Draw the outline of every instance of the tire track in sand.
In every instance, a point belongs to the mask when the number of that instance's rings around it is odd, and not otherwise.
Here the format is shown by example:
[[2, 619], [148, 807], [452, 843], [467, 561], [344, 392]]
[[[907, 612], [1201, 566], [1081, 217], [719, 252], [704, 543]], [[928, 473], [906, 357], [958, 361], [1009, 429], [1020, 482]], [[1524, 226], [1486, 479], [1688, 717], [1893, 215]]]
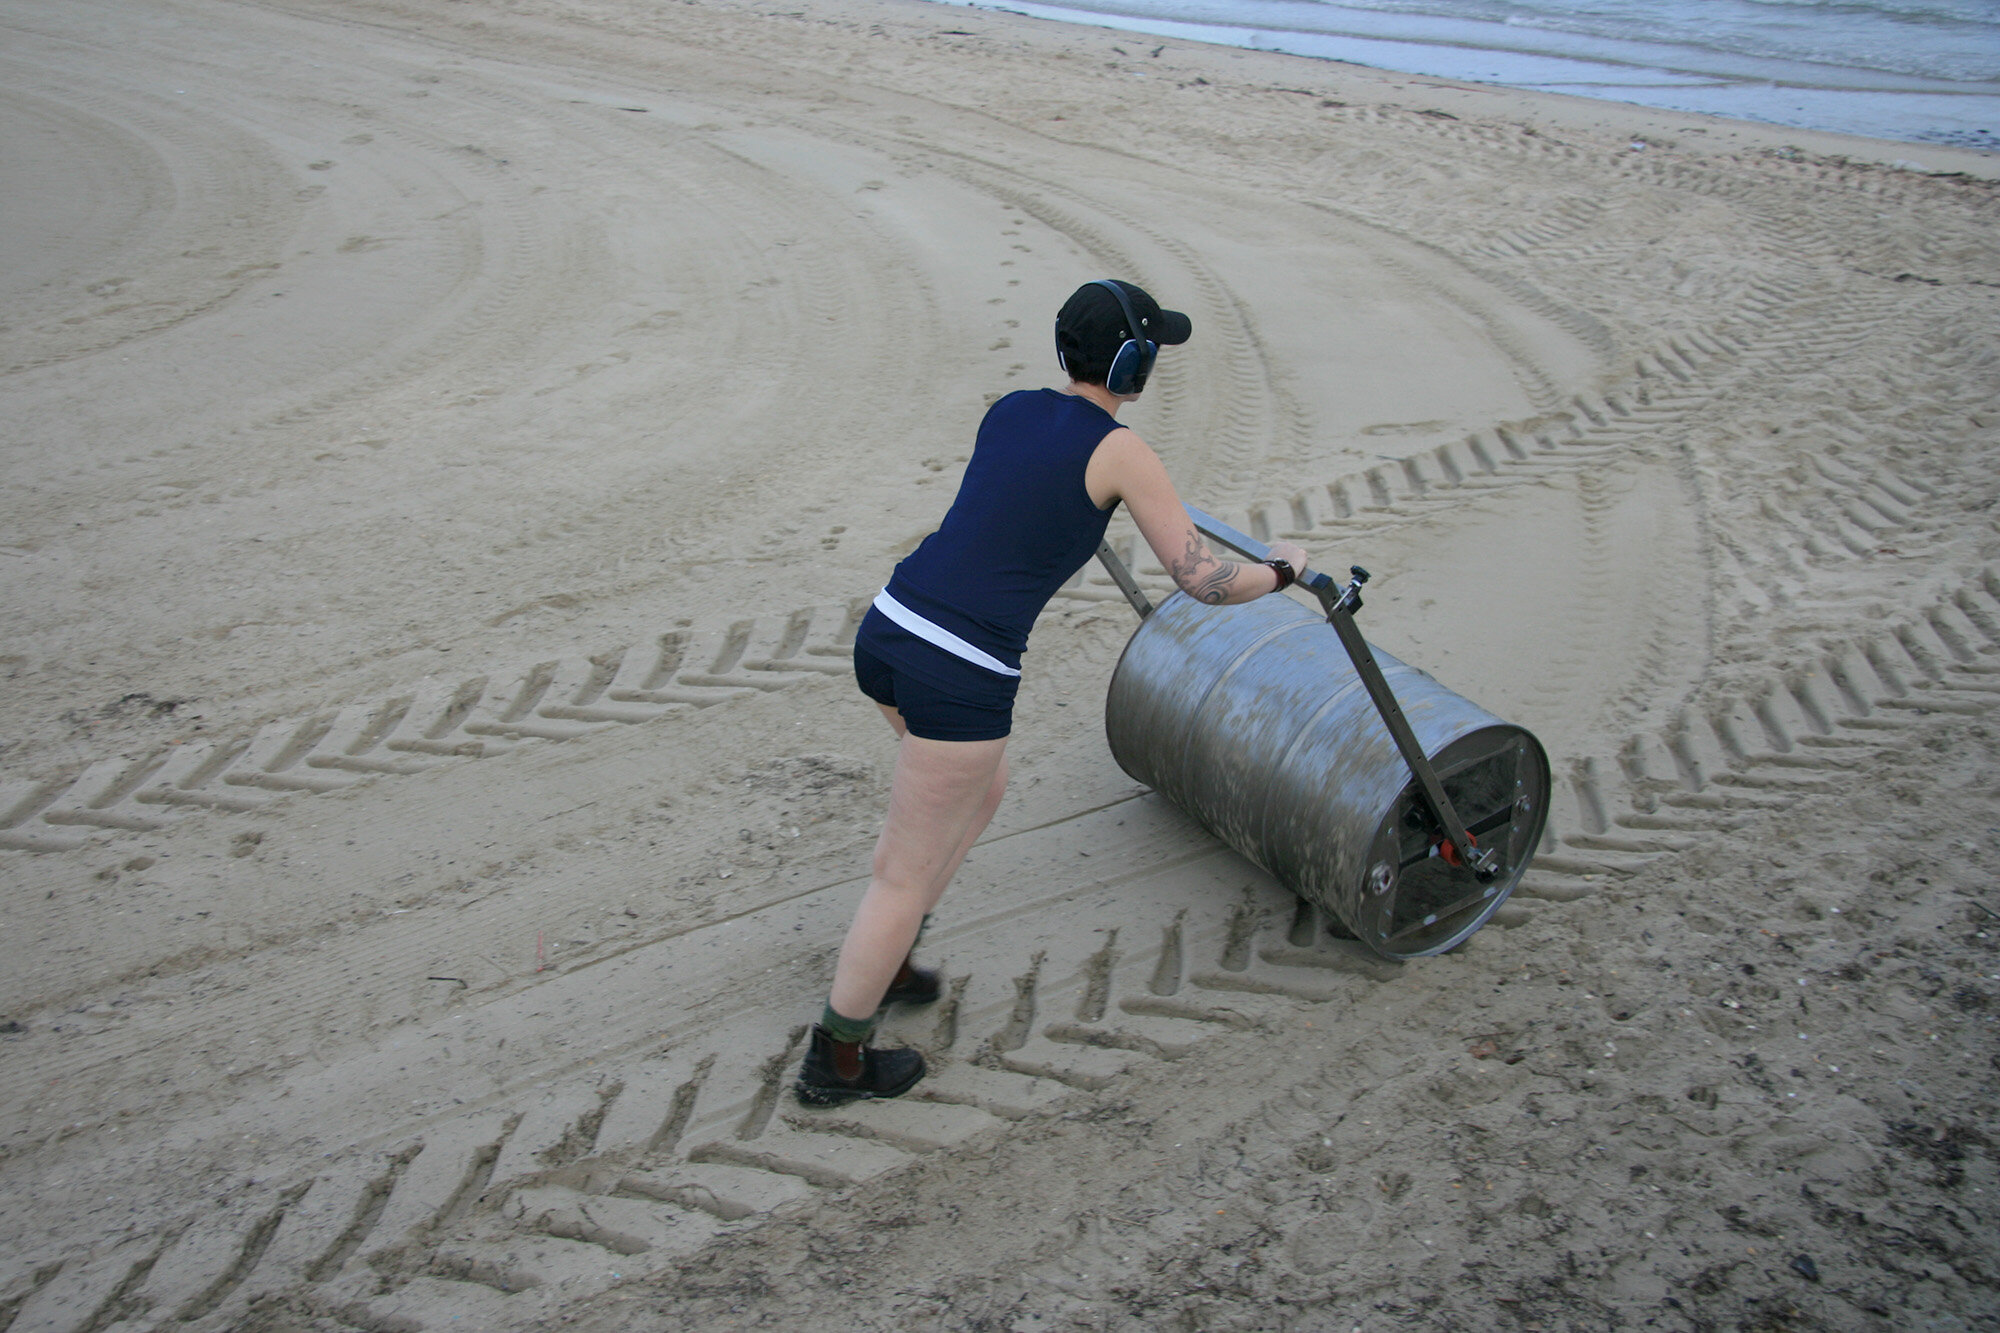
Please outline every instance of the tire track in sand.
[[[1264, 883], [1233, 907], [1216, 901], [1211, 870], [1179, 899], [1157, 895], [1192, 863], [1135, 868], [1105, 897], [1096, 930], [1040, 939], [1017, 926], [1042, 914], [1004, 907], [939, 941], [1002, 964], [953, 975], [953, 993], [937, 1015], [901, 1025], [944, 1066], [927, 1097], [949, 1108], [800, 1122], [781, 1095], [797, 1039], [788, 1013], [746, 1018], [757, 1034], [723, 1044], [612, 1055], [607, 1071], [542, 1081], [444, 1128], [388, 1143], [392, 1161], [431, 1163], [408, 1183], [386, 1167], [346, 1165], [310, 1181], [274, 1169], [285, 1188], [248, 1208], [226, 1242], [165, 1228], [171, 1248], [43, 1257], [22, 1309], [85, 1307], [147, 1317], [198, 1308], [177, 1294], [196, 1288], [220, 1328], [253, 1290], [362, 1328], [474, 1308], [510, 1319], [527, 1313], [510, 1292], [598, 1290], [820, 1190], [886, 1176], [927, 1153], [984, 1141], [1012, 1117], [1111, 1087], [1133, 1061], [1183, 1055], [1201, 1035], [1257, 1023], [1256, 1004], [1335, 1003], [1326, 975], [1375, 983], [1398, 970], [1325, 941], [1311, 913]], [[1850, 782], [1876, 750], [1989, 710], [2000, 687], [2000, 572], [1987, 565], [1901, 617], [1828, 640], [1812, 661], [1751, 670], [1750, 686], [1679, 711], [1665, 727], [1574, 762], [1545, 848], [1496, 924], [1530, 920], [1538, 902], [1571, 902], [1797, 797]], [[260, 763], [275, 776], [317, 754], [331, 772], [377, 751], [429, 756], [612, 725], [621, 704], [694, 707], [735, 690], [775, 685], [804, 658], [835, 671], [858, 607], [663, 639], [657, 653], [539, 664], [495, 689], [445, 691], [263, 740]], [[1422, 467], [1369, 478], [1388, 520], [1416, 523], [1440, 493], [1525, 465], [1600, 468], [1607, 457], [1639, 454], [1676, 399], [1643, 382], [1631, 399], [1580, 400], [1568, 434], [1537, 439], [1532, 449], [1501, 427]], [[1798, 503], [1808, 522], [1844, 495], [1883, 523], [1899, 515], [1914, 529], [1937, 485], [1869, 462], [1820, 461]], [[1757, 346], [1717, 334], [1705, 355], [1671, 343], [1642, 366], [1657, 385], [1755, 357]], [[1864, 552], [1834, 541], [1807, 556], [1843, 581]], [[1213, 845], [1186, 849], [1196, 861], [1243, 869]], [[1300, 505], [1256, 510], [1255, 523], [1301, 519]], [[1814, 625], [1854, 624], [1832, 596]], [[255, 1282], [266, 1250], [290, 1257], [286, 1268]]]
[[[675, 630], [652, 645], [622, 646], [594, 656], [542, 660], [490, 676], [427, 680], [395, 696], [267, 725], [253, 736], [232, 741], [190, 741], [139, 760], [98, 760], [66, 784], [0, 781], [0, 849], [67, 851], [87, 844], [89, 828], [143, 830], [167, 827], [181, 808], [258, 811], [284, 792], [339, 790], [373, 775], [418, 773], [435, 761], [497, 754], [526, 739], [566, 740], [605, 725], [643, 722], [726, 699], [731, 691], [780, 689], [803, 672], [840, 672], [860, 602], [846, 607], [817, 607], [695, 634]], [[1884, 316], [1861, 302], [1826, 334], [1795, 334], [1789, 322], [1767, 316], [1672, 341], [1642, 358], [1626, 386], [1547, 418], [1502, 424], [1394, 465], [1376, 465], [1275, 502], [1254, 503], [1243, 517], [1253, 535], [1312, 541], [1335, 537], [1351, 547], [1389, 530], [1447, 514], [1457, 487], [1489, 488], [1533, 481], [1551, 469], [1578, 471], [1700, 418], [1761, 362], [1780, 362], [1791, 375], [1814, 363], [1831, 362], [1871, 335]], [[1106, 601], [1119, 596], [1098, 573], [1077, 579], [1065, 595]], [[1165, 572], [1156, 565], [1141, 569], [1160, 591]]]
[[[121, 1321], [136, 1329], [228, 1330], [247, 1318], [252, 1302], [353, 1328], [532, 1327], [562, 1306], [667, 1270], [704, 1246], [831, 1192], [889, 1178], [935, 1153], [986, 1151], [1015, 1124], [1054, 1114], [1090, 1114], [1138, 1064], [1185, 1059], [1224, 1033], [1278, 1033], [1300, 1020], [1350, 1022], [1409, 971], [1331, 937], [1317, 913], [1188, 829], [1120, 831], [1128, 803], [1022, 833], [1032, 859], [1057, 854], [1080, 837], [1118, 852], [1119, 873], [1041, 895], [1027, 890], [981, 898], [981, 916], [938, 933], [950, 989], [934, 1012], [896, 1015], [887, 1038], [924, 1048], [936, 1071], [910, 1099], [820, 1112], [794, 1108], [785, 1092], [803, 1036], [785, 1004], [742, 1010], [692, 1040], [648, 1038], [415, 1129], [383, 1125], [373, 1143], [317, 1164], [270, 1162], [227, 1208], [159, 1219], [144, 1242], [39, 1256], [7, 1289], [17, 1326], [78, 1331]], [[1820, 673], [1792, 676], [1670, 741], [1621, 754], [1618, 772], [1578, 782], [1578, 806], [1596, 829], [1541, 857], [1495, 927], [1520, 925], [1538, 901], [1571, 901], [1803, 792], [1835, 790], [1873, 753], [1991, 713], [2000, 699], [2000, 571], [1988, 568], [1906, 622], [1849, 640]], [[611, 969], [592, 965], [566, 976], [625, 996]], [[1634, 804], [1616, 818], [1598, 818], [1618, 793]], [[1214, 892], [1219, 877], [1242, 884], [1234, 901]], [[561, 1004], [537, 999], [557, 1022]]]

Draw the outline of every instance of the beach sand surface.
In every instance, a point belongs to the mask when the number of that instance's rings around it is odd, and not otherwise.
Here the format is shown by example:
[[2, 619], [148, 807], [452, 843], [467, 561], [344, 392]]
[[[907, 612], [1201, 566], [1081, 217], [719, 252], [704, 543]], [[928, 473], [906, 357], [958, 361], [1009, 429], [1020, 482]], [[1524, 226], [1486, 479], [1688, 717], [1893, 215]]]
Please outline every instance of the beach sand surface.
[[[1807, 134], [899, 1], [17, 1], [0, 16], [0, 432], [9, 466], [0, 502], [0, 1044], [0, 1329], [24, 1330], [851, 1329], [1979, 1329], [1999, 1320], [2000, 544], [2000, 199], [1993, 155]], [[1095, 565], [1050, 604], [1027, 655], [1008, 800], [923, 943], [949, 994], [884, 1026], [934, 1067], [906, 1100], [809, 1114], [786, 1089], [868, 864], [895, 751], [844, 656], [866, 600], [946, 508], [988, 401], [1054, 382], [1051, 313], [1081, 280], [1135, 279], [1195, 323], [1127, 414], [1194, 502], [1257, 536], [1375, 571], [1360, 623], [1373, 642], [1544, 741], [1556, 787], [1541, 853], [1491, 924], [1449, 955], [1389, 963], [1116, 767], [1104, 743], [1104, 689], [1136, 617]], [[1171, 586], [1122, 516], [1110, 534], [1155, 599]]]

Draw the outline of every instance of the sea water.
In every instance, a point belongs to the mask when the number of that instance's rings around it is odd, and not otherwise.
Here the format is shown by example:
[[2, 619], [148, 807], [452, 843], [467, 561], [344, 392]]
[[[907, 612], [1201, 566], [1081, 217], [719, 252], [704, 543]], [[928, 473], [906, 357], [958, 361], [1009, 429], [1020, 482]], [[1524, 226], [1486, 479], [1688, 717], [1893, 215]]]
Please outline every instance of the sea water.
[[1399, 71], [1906, 141], [2000, 149], [2000, 0], [1341, 0], [1083, 0], [1066, 6], [1016, 0], [948, 0], [1130, 31], [1333, 59]]

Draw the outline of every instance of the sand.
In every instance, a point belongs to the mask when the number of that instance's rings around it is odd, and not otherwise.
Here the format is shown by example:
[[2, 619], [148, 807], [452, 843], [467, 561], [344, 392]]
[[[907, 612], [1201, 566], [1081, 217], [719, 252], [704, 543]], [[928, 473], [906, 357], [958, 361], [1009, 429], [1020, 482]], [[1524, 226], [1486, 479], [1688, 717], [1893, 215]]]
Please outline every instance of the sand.
[[[890, 0], [745, 3], [18, 1], [0, 17], [0, 415], [6, 448], [0, 724], [0, 1328], [26, 1330], [849, 1329], [1971, 1329], [1998, 1319], [2000, 804], [2000, 226], [1994, 157], [1680, 117]], [[1196, 503], [1333, 567], [1370, 566], [1369, 637], [1545, 741], [1558, 786], [1544, 849], [1496, 921], [1451, 955], [1395, 964], [1359, 953], [1286, 890], [1117, 770], [1103, 743], [1103, 690], [1134, 615], [1094, 568], [1050, 605], [1030, 647], [1009, 799], [926, 940], [951, 995], [888, 1026], [938, 1071], [905, 1102], [806, 1115], [783, 1092], [868, 861], [893, 747], [842, 665], [857, 608], [943, 511], [987, 400], [1055, 380], [1046, 327], [1068, 290], [1102, 273], [1134, 277], [1195, 321], [1130, 416]]]

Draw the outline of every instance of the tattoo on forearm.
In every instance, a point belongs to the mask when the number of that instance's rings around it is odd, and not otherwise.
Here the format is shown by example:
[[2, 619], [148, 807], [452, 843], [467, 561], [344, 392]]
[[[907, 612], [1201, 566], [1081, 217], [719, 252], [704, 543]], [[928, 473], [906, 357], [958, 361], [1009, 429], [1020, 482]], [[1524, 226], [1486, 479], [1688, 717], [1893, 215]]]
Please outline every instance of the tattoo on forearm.
[[1240, 568], [1236, 563], [1216, 559], [1197, 535], [1190, 533], [1182, 554], [1173, 561], [1169, 571], [1177, 585], [1193, 597], [1207, 604], [1218, 605], [1226, 602], [1232, 590]]
[[1220, 605], [1227, 601], [1236, 579], [1239, 567], [1235, 563], [1218, 561], [1216, 569], [1201, 580], [1200, 585], [1190, 593], [1197, 599], [1212, 605]]

